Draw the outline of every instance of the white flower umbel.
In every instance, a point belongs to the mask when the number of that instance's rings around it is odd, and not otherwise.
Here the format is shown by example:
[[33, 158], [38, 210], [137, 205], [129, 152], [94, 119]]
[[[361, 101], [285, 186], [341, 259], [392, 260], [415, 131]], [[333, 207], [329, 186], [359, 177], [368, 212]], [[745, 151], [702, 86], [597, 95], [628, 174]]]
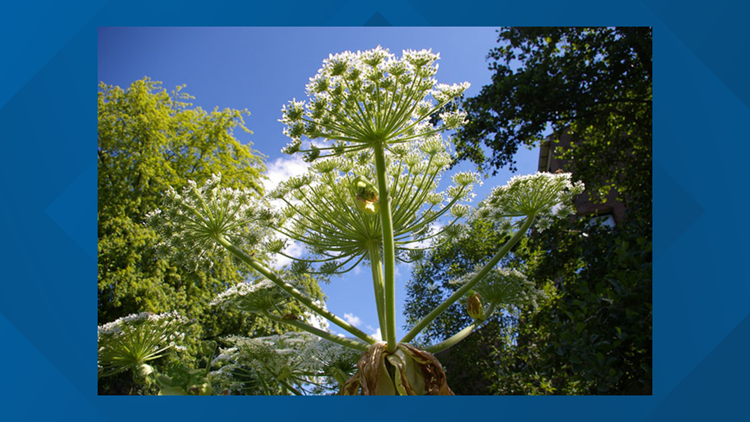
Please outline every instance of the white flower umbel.
[[289, 294], [272, 282], [268, 280], [262, 280], [252, 283], [248, 282], [236, 284], [216, 297], [211, 303], [212, 306], [217, 306], [223, 309], [237, 309], [245, 312], [254, 313], [261, 313], [268, 310], [273, 309], [289, 298]]
[[285, 394], [306, 395], [319, 378], [332, 377], [338, 380], [331, 368], [337, 368], [344, 371], [352, 366], [360, 354], [305, 333], [289, 332], [284, 334], [258, 338], [252, 338], [233, 336], [225, 340], [233, 346], [227, 349], [222, 349], [221, 354], [214, 360], [214, 364], [222, 367], [212, 374], [212, 379], [221, 380], [239, 392], [251, 392], [259, 390], [265, 394], [272, 395]]
[[[362, 151], [354, 153], [344, 153], [340, 157], [321, 159], [315, 162], [307, 174], [293, 178], [281, 184], [271, 195], [284, 201], [287, 207], [280, 212], [287, 220], [276, 228], [283, 235], [306, 245], [315, 259], [288, 258], [319, 264], [317, 271], [329, 274], [336, 274], [353, 270], [363, 259], [368, 260], [373, 242], [380, 244], [383, 236], [379, 211], [380, 198], [376, 185], [376, 167], [371, 153]], [[458, 219], [467, 215], [469, 208], [461, 202], [469, 201], [473, 185], [479, 181], [478, 174], [466, 172], [453, 177], [454, 184], [445, 193], [435, 192], [441, 177], [451, 163], [447, 144], [438, 134], [424, 140], [416, 141], [410, 146], [403, 145], [386, 154], [388, 180], [391, 191], [392, 222], [397, 260], [408, 261], [408, 253], [431, 239], [451, 232], [451, 225]], [[439, 230], [434, 230], [437, 220], [450, 212], [454, 217], [453, 221], [439, 226]], [[283, 243], [268, 243], [273, 251], [286, 256], [282, 251]]]
[[583, 192], [585, 186], [580, 182], [572, 183], [570, 173], [553, 173], [540, 172], [532, 175], [515, 176], [504, 186], [494, 188], [488, 198], [480, 204], [478, 215], [493, 220], [500, 220], [507, 217], [530, 216], [535, 216], [543, 223], [553, 217], [563, 217], [573, 213], [572, 206], [574, 196]]
[[[282, 122], [292, 142], [281, 151], [289, 154], [302, 153], [307, 161], [314, 162], [329, 157], [337, 159], [313, 167], [320, 177], [292, 180], [278, 196], [287, 198], [293, 223], [286, 235], [307, 244], [321, 265], [320, 271], [335, 273], [348, 270], [366, 258], [371, 264], [376, 301], [381, 328], [389, 353], [396, 352], [395, 269], [397, 259], [409, 259], [411, 245], [423, 244], [430, 233], [431, 223], [448, 211], [456, 202], [467, 198], [471, 187], [467, 184], [448, 188], [445, 196], [451, 201], [446, 207], [434, 192], [440, 174], [451, 162], [441, 132], [459, 127], [464, 123], [465, 114], [459, 111], [447, 112], [445, 106], [462, 94], [470, 84], [438, 85], [433, 76], [437, 73], [439, 55], [429, 50], [405, 50], [399, 59], [386, 49], [378, 47], [364, 52], [345, 52], [330, 56], [307, 86], [308, 102], [293, 100], [282, 109]], [[429, 119], [439, 114], [439, 124], [432, 124]]]
[[225, 188], [220, 186], [221, 174], [216, 174], [200, 187], [191, 180], [180, 193], [171, 188], [165, 193], [163, 207], [148, 215], [150, 224], [161, 233], [164, 240], [158, 248], [166, 254], [176, 256], [179, 262], [196, 267], [202, 264], [211, 266], [216, 254], [226, 252], [216, 244], [219, 239], [226, 239], [238, 247], [248, 250], [254, 251], [269, 233], [268, 226], [273, 224], [274, 216], [263, 201], [257, 197], [257, 193], [250, 190]]
[[[505, 302], [516, 305], [529, 301], [534, 302], [538, 292], [530, 289], [530, 285], [514, 274], [494, 269], [499, 262], [524, 235], [535, 222], [540, 230], [547, 226], [553, 217], [563, 217], [572, 213], [572, 204], [574, 196], [583, 192], [584, 187], [582, 183], [571, 183], [571, 176], [567, 173], [554, 174], [546, 173], [538, 173], [533, 175], [513, 177], [505, 186], [495, 188], [487, 199], [481, 202], [472, 218], [483, 218], [498, 222], [501, 227], [509, 224], [508, 220], [513, 217], [523, 217], [515, 233], [485, 265], [463, 278], [462, 287], [415, 325], [406, 335], [402, 341], [410, 341], [433, 320], [450, 306], [479, 286], [488, 296], [490, 302], [488, 312]], [[434, 353], [450, 347], [469, 335], [482, 321], [478, 321], [443, 342], [425, 349]]]
[[[486, 304], [493, 307], [495, 306], [502, 307], [509, 306], [520, 307], [528, 305], [536, 308], [538, 299], [544, 296], [544, 293], [536, 288], [533, 282], [529, 281], [524, 275], [516, 270], [500, 269], [498, 268], [491, 271], [474, 286], [473, 290], [480, 295]], [[474, 277], [476, 273], [472, 272], [457, 280], [452, 282], [456, 284], [463, 285]]]
[[[354, 53], [348, 51], [334, 55], [323, 61], [323, 66], [307, 85], [308, 102], [292, 100], [282, 109], [283, 117], [279, 120], [286, 125], [285, 134], [293, 140], [283, 151], [287, 153], [306, 152], [308, 159], [313, 160], [324, 155], [338, 155], [345, 151], [355, 151], [371, 147], [376, 143], [395, 144], [422, 137], [448, 129], [454, 129], [463, 124], [465, 117], [464, 112], [446, 112], [440, 115], [443, 123], [440, 127], [424, 126], [424, 122], [450, 102], [461, 95], [470, 85], [466, 82], [454, 85], [438, 84], [433, 77], [437, 71], [439, 55], [427, 50], [416, 51], [404, 50], [401, 59], [379, 46], [375, 49]], [[302, 149], [302, 137], [332, 141], [335, 145]]]
[[[164, 240], [158, 247], [187, 265], [197, 266], [205, 262], [210, 266], [213, 259], [219, 259], [225, 254], [254, 270], [312, 311], [343, 328], [357, 337], [373, 344], [375, 339], [333, 314], [310, 298], [295, 281], [289, 282], [262, 264], [263, 256], [255, 256], [260, 252], [276, 249], [284, 243], [269, 238], [270, 226], [279, 225], [277, 216], [268, 209], [266, 202], [256, 197], [253, 191], [224, 188], [220, 186], [221, 175], [214, 175], [201, 188], [191, 181], [180, 194], [171, 188], [165, 196], [163, 210], [157, 210], [148, 216], [151, 224], [160, 231]], [[311, 330], [326, 337], [328, 333], [297, 321], [288, 321], [298, 328]], [[255, 302], [252, 309], [272, 318], [280, 319], [257, 307]], [[363, 348], [358, 342], [354, 348]]]
[[188, 322], [176, 312], [160, 314], [142, 313], [129, 315], [98, 327], [98, 355], [99, 377], [111, 376], [129, 369], [138, 370], [137, 375], [144, 376], [150, 372], [150, 368], [146, 363], [161, 357], [170, 349], [182, 347], [179, 344], [185, 334], [181, 331]]

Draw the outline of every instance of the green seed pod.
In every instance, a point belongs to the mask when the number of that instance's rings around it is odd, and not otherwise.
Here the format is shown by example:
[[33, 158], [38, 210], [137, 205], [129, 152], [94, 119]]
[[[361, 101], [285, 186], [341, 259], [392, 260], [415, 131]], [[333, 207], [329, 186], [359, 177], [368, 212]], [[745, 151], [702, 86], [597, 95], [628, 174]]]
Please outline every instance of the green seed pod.
[[356, 196], [360, 197], [367, 201], [374, 201], [378, 200], [378, 190], [370, 181], [363, 177], [359, 175], [354, 181], [354, 185]]

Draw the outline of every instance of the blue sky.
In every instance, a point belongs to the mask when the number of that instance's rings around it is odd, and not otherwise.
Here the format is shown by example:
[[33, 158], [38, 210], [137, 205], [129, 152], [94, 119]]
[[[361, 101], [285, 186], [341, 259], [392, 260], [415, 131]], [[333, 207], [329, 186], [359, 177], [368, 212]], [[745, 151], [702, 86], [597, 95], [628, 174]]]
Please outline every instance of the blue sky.
[[[294, 28], [272, 27], [246, 28], [148, 28], [98, 28], [98, 81], [124, 88], [145, 76], [163, 83], [163, 87], [170, 91], [177, 85], [186, 85], [184, 91], [195, 97], [192, 104], [207, 110], [230, 108], [249, 110], [251, 114], [245, 121], [252, 134], [237, 131], [235, 135], [243, 143], [251, 142], [254, 148], [267, 156], [269, 183], [275, 183], [304, 169], [302, 162], [279, 152], [290, 141], [282, 134], [281, 107], [292, 99], [305, 100], [305, 85], [321, 66], [323, 60], [333, 53], [371, 49], [379, 45], [398, 55], [405, 49], [430, 49], [441, 54], [436, 80], [441, 83], [453, 84], [468, 81], [472, 85], [464, 94], [469, 97], [478, 94], [482, 86], [490, 82], [491, 72], [487, 69], [486, 54], [497, 45], [495, 28], [475, 27], [326, 27]], [[372, 334], [378, 327], [369, 269], [359, 272], [353, 272], [322, 286], [328, 297], [327, 305], [330, 310]], [[404, 334], [404, 319], [401, 312], [405, 294], [404, 287], [410, 276], [410, 267], [401, 265], [397, 272], [397, 303], [399, 338]], [[538, 153], [535, 149], [519, 151], [516, 157], [519, 175], [536, 172]], [[484, 198], [492, 187], [503, 184], [513, 175], [503, 170], [476, 190], [478, 200]], [[457, 171], [473, 169], [470, 164], [458, 166]], [[342, 331], [332, 326], [334, 332]]]

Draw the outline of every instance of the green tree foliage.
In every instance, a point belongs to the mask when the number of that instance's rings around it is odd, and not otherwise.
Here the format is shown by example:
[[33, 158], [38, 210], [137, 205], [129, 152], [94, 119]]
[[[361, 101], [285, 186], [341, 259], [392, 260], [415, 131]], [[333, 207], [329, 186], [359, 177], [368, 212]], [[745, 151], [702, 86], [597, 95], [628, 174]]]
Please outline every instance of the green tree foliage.
[[516, 258], [523, 263], [528, 277], [545, 286], [549, 295], [537, 310], [522, 315], [515, 347], [511, 354], [496, 357], [503, 360], [505, 368], [495, 386], [495, 391], [504, 394], [651, 394], [652, 332], [652, 284], [651, 241], [637, 224], [627, 223], [612, 228], [596, 226], [582, 218], [577, 223], [561, 222], [539, 235], [531, 237], [523, 248], [519, 248]]
[[[475, 220], [470, 226], [468, 235], [457, 242], [444, 244], [430, 252], [425, 263], [417, 266], [407, 287], [407, 297], [404, 309], [408, 326], [414, 325], [461, 286], [450, 282], [472, 270], [476, 264], [485, 264], [493, 256], [498, 246], [504, 244], [507, 240], [506, 236], [498, 231], [493, 224], [483, 220]], [[513, 331], [515, 318], [513, 314], [505, 312], [499, 312], [490, 318], [485, 326], [448, 351], [436, 355], [446, 369], [448, 383], [456, 394], [464, 395], [487, 394], [487, 390], [496, 379], [494, 364], [487, 358], [493, 350], [504, 345], [507, 338]], [[474, 321], [465, 310], [465, 303], [460, 302], [453, 305], [426, 327], [414, 342], [422, 346], [437, 343], [456, 333]]]
[[650, 215], [652, 133], [652, 33], [649, 27], [599, 28], [504, 28], [499, 31], [500, 46], [489, 52], [490, 68], [494, 73], [491, 84], [483, 87], [479, 95], [465, 100], [461, 106], [468, 112], [469, 122], [457, 133], [457, 158], [470, 160], [484, 168], [515, 167], [514, 155], [520, 145], [536, 145], [550, 126], [558, 136], [567, 130], [572, 142], [571, 147], [557, 151], [558, 156], [569, 160], [574, 180], [584, 180], [590, 194], [603, 193], [615, 186], [622, 201], [631, 208], [638, 206], [642, 216]]
[[[216, 338], [227, 334], [266, 335], [284, 331], [277, 324], [261, 318], [245, 317], [234, 311], [208, 307], [211, 300], [230, 286], [255, 276], [228, 260], [216, 262], [210, 269], [196, 271], [184, 262], [175, 262], [155, 253], [155, 246], [161, 241], [156, 232], [146, 224], [146, 215], [160, 206], [163, 193], [171, 186], [180, 191], [190, 179], [201, 184], [214, 173], [221, 173], [223, 186], [250, 188], [262, 195], [263, 156], [235, 138], [233, 131], [237, 129], [250, 132], [244, 125], [243, 116], [250, 114], [245, 110], [217, 109], [209, 113], [188, 103], [191, 98], [177, 87], [171, 94], [162, 89], [159, 82], [145, 78], [133, 83], [127, 90], [103, 84], [99, 86], [98, 101], [98, 318], [100, 325], [133, 313], [177, 311], [194, 323], [191, 334], [196, 338]], [[126, 374], [100, 382], [100, 393], [127, 393]], [[307, 281], [313, 296], [321, 297], [314, 280]]]
[[[479, 329], [482, 337], [495, 338], [494, 350], [488, 353], [469, 343], [474, 334], [462, 345], [473, 357], [469, 365], [458, 360], [446, 363], [446, 373], [465, 373], [473, 365], [496, 368], [484, 377], [495, 381], [482, 394], [650, 394], [652, 344], [651, 173], [651, 28], [503, 28], [498, 32], [501, 45], [490, 52], [493, 80], [477, 97], [465, 99], [461, 105], [468, 113], [469, 123], [457, 133], [457, 158], [473, 161], [484, 169], [515, 168], [514, 155], [520, 145], [536, 145], [549, 127], [559, 136], [567, 130], [572, 142], [569, 148], [556, 148], [556, 157], [565, 159], [573, 180], [583, 180], [590, 196], [596, 201], [613, 187], [627, 208], [626, 217], [614, 229], [592, 226], [588, 218], [559, 222], [519, 244], [507, 265], [518, 268], [549, 294], [536, 310], [524, 310], [510, 329], [488, 324]], [[482, 232], [480, 223], [474, 223], [467, 244], [441, 246], [415, 272], [406, 293], [411, 301], [434, 302], [450, 293], [451, 285], [432, 287], [439, 274], [469, 268], [487, 258], [498, 243], [491, 233]], [[427, 332], [433, 339], [448, 336], [469, 323], [463, 311], [457, 308], [441, 319], [446, 323]], [[420, 306], [411, 302], [405, 307], [409, 320], [420, 318]], [[456, 392], [462, 387], [449, 380]]]

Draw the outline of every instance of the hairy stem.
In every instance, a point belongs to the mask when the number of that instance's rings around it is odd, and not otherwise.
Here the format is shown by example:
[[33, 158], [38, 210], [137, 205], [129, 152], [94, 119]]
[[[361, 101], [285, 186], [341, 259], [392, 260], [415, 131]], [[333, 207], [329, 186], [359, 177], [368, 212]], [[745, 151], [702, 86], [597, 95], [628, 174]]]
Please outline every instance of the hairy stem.
[[[468, 326], [449, 338], [441, 342], [424, 348], [423, 350], [434, 354], [445, 350], [457, 344], [464, 339], [470, 334], [480, 325], [485, 321], [481, 321], [476, 321]], [[494, 311], [495, 306], [492, 304], [487, 312], [487, 317], [491, 316]]]
[[368, 349], [368, 345], [357, 341], [340, 337], [324, 331], [300, 321], [292, 319], [285, 319], [272, 314], [264, 310], [263, 315], [268, 318], [274, 321], [288, 324], [308, 332], [324, 339], [356, 350], [365, 351]]

